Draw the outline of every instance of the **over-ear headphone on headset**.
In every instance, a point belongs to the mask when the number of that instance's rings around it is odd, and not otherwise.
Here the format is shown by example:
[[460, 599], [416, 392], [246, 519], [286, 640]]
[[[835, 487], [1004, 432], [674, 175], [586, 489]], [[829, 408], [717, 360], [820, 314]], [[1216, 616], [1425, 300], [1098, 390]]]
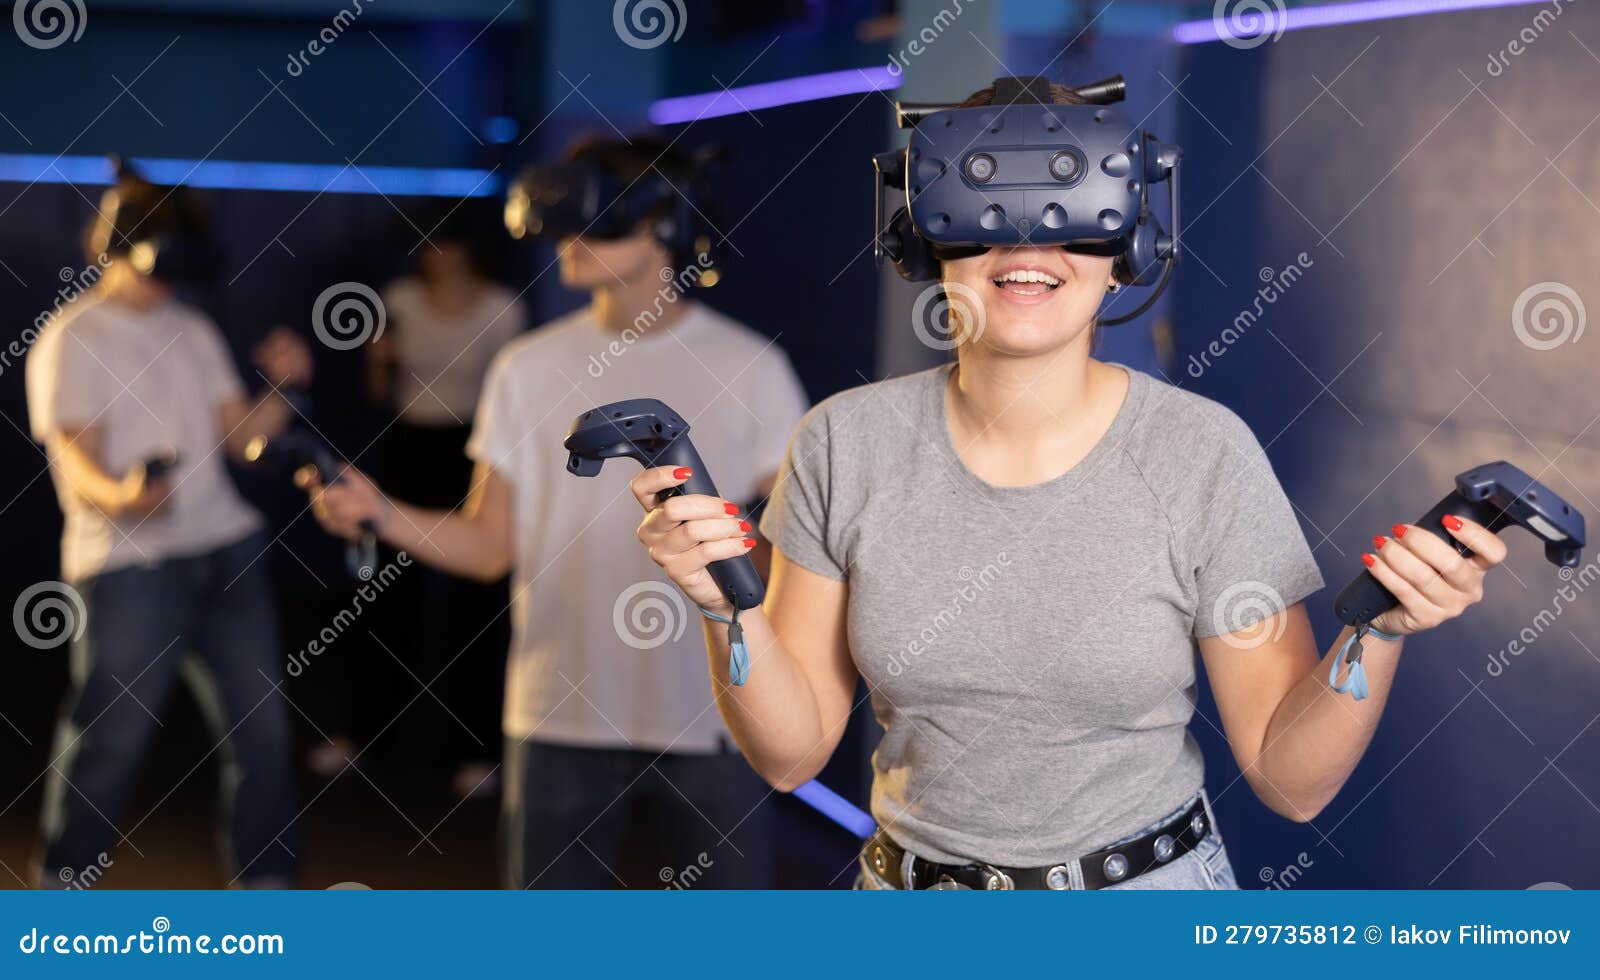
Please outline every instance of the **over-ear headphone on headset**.
[[592, 140], [576, 145], [561, 162], [534, 166], [524, 171], [508, 191], [504, 220], [513, 239], [533, 235], [556, 239], [577, 236], [610, 241], [636, 233], [642, 226], [668, 250], [675, 269], [696, 265], [705, 270], [715, 263], [711, 212], [714, 208], [706, 170], [723, 155], [721, 148], [708, 148], [691, 155], [653, 146], [648, 138], [631, 141]]
[[[1179, 254], [1178, 165], [1182, 150], [1130, 125], [1124, 115], [1109, 106], [1124, 99], [1127, 88], [1121, 75], [1072, 89], [1086, 104], [1054, 103], [1049, 84], [1043, 77], [996, 78], [992, 104], [967, 108], [946, 104], [897, 103], [899, 125], [913, 130], [907, 147], [875, 154], [877, 256], [888, 256], [902, 276], [912, 282], [940, 279], [942, 260], [977, 255], [996, 245], [1058, 245], [1083, 253], [1114, 256], [1113, 277], [1118, 284], [1158, 287], [1139, 309], [1101, 324], [1122, 324], [1144, 313], [1165, 289]], [[1167, 182], [1173, 232], [1168, 235], [1149, 206], [1149, 185]], [[905, 202], [885, 224], [882, 215], [883, 185], [905, 191]]]
[[113, 155], [110, 159], [116, 181], [103, 195], [86, 242], [91, 259], [101, 254], [127, 259], [138, 272], [164, 282], [204, 285], [216, 280], [222, 260], [206, 214], [183, 186], [164, 187], [150, 182], [128, 160]]

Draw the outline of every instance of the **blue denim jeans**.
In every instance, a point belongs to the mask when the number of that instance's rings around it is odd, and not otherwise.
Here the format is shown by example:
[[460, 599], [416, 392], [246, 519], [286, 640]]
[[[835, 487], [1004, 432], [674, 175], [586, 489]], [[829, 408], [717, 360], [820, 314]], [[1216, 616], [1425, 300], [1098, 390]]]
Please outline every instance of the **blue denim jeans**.
[[[1210, 830], [1194, 849], [1154, 870], [1114, 885], [1107, 886], [1107, 890], [1231, 890], [1238, 887], [1208, 799], [1202, 790], [1200, 797], [1205, 800]], [[855, 888], [867, 890], [893, 890], [894, 886], [874, 872], [864, 855], [858, 862], [859, 870]], [[1113, 847], [1145, 835], [1178, 817], [1192, 805], [1192, 800], [1151, 825], [1105, 846]], [[1078, 861], [1067, 863], [1073, 890], [1082, 888], [1083, 877]]]
[[[622, 748], [589, 748], [510, 738], [505, 741], [503, 809], [504, 883], [507, 888], [584, 889], [633, 887], [734, 889], [772, 887], [774, 868], [772, 791], [735, 749], [715, 754], [663, 753]], [[625, 838], [633, 841], [636, 860], [650, 863], [634, 880], [622, 881]]]
[[207, 553], [110, 571], [77, 583], [88, 613], [84, 631], [72, 649], [71, 690], [58, 725], [45, 792], [41, 886], [53, 887], [101, 861], [143, 820], [159, 816], [124, 813], [149, 744], [180, 677], [191, 686], [217, 742], [214, 752], [221, 764], [223, 835], [229, 874], [242, 884], [291, 884], [302, 848], [296, 822], [299, 805], [291, 759], [291, 731], [283, 693], [284, 663], [261, 534], [254, 535]]

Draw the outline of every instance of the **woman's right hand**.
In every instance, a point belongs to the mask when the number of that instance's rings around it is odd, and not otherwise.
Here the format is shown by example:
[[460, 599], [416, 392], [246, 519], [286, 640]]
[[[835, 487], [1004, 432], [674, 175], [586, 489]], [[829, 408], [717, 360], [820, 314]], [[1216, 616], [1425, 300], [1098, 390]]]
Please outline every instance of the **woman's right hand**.
[[711, 562], [746, 555], [756, 544], [749, 522], [739, 518], [737, 505], [719, 498], [697, 494], [678, 495], [658, 503], [658, 492], [685, 483], [693, 474], [688, 468], [664, 466], [641, 470], [630, 482], [631, 491], [646, 514], [637, 530], [637, 536], [651, 557], [693, 602], [707, 610], [723, 615], [732, 615], [732, 606], [707, 569]]
[[353, 467], [346, 467], [336, 482], [326, 486], [321, 483], [316, 467], [307, 465], [295, 474], [295, 483], [308, 493], [314, 515], [323, 528], [331, 534], [349, 540], [356, 540], [364, 533], [363, 522], [380, 530], [389, 512], [389, 502], [376, 485], [363, 473]]

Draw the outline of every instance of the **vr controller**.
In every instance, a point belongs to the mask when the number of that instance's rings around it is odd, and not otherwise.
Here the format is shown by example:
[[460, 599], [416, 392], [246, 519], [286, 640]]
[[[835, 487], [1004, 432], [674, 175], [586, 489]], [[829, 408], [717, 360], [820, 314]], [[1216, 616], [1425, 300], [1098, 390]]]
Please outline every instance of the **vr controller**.
[[174, 470], [181, 461], [181, 455], [177, 450], [170, 448], [147, 457], [143, 462], [144, 475], [147, 483], [164, 477]]
[[[668, 465], [689, 468], [693, 475], [682, 485], [659, 492], [659, 501], [684, 493], [717, 496], [718, 492], [688, 435], [689, 427], [680, 416], [659, 400], [645, 398], [614, 402], [583, 413], [576, 418], [563, 445], [569, 454], [567, 470], [577, 476], [592, 477], [600, 473], [605, 459], [623, 457], [634, 459], [644, 467]], [[739, 610], [758, 607], [764, 596], [764, 586], [748, 555], [712, 562], [708, 569], [721, 590]]]
[[[1002, 245], [1059, 245], [1076, 251], [1115, 256], [1113, 275], [1120, 284], [1158, 287], [1145, 303], [1128, 315], [1100, 321], [1107, 326], [1126, 322], [1148, 309], [1164, 289], [1179, 255], [1179, 206], [1177, 172], [1182, 150], [1133, 125], [1111, 105], [1125, 98], [1126, 87], [1120, 75], [1075, 89], [1086, 105], [1053, 104], [1048, 81], [1039, 77], [995, 79], [993, 104], [967, 108], [945, 104], [897, 103], [900, 126], [913, 129], [907, 148], [875, 155], [877, 256], [889, 256], [902, 276], [912, 282], [939, 279], [941, 260], [976, 255]], [[1149, 186], [1166, 182], [1173, 232], [1166, 233], [1150, 208]], [[904, 190], [905, 202], [885, 225], [882, 219], [883, 185]]]
[[[324, 485], [333, 485], [342, 480], [344, 467], [328, 447], [318, 438], [301, 430], [290, 430], [270, 439], [258, 435], [246, 446], [245, 457], [251, 463], [282, 462], [292, 473], [309, 465], [315, 469], [318, 480]], [[363, 581], [371, 580], [376, 570], [377, 533], [371, 521], [363, 521], [361, 525], [362, 535], [360, 541], [349, 545], [346, 550], [346, 563], [351, 574]]]
[[[1462, 556], [1472, 556], [1472, 551], [1444, 530], [1442, 519], [1448, 515], [1469, 519], [1495, 532], [1514, 525], [1525, 527], [1544, 542], [1547, 561], [1562, 567], [1577, 566], [1585, 543], [1585, 521], [1582, 514], [1549, 489], [1509, 462], [1497, 461], [1475, 467], [1456, 476], [1456, 489], [1414, 523], [1453, 545]], [[1361, 573], [1339, 593], [1334, 606], [1337, 617], [1347, 625], [1361, 627], [1380, 614], [1398, 604], [1396, 598], [1368, 572]]]

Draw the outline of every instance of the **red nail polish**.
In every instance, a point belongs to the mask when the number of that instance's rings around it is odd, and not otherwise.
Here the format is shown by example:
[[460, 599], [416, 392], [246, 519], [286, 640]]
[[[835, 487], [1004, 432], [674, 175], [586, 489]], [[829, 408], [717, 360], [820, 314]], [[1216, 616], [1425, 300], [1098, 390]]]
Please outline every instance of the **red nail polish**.
[[1442, 519], [1443, 525], [1449, 530], [1453, 532], [1460, 531], [1464, 526], [1463, 521], [1454, 515], [1446, 515]]
[[685, 480], [689, 478], [693, 475], [691, 469], [686, 467], [679, 467], [674, 470], [672, 474], [673, 478], [679, 480]]
[[1376, 562], [1376, 557], [1369, 553], [1363, 553], [1361, 557], [1364, 564], [1369, 568], [1373, 567]]
[[735, 516], [738, 512], [738, 506], [732, 503], [725, 502], [724, 507], [726, 515]]
[[1403, 538], [1406, 531], [1406, 526], [1402, 524], [1395, 524], [1392, 528], [1393, 535], [1397, 538]]
[[739, 529], [743, 532], [749, 532], [751, 529], [751, 525], [748, 521], [742, 520], [739, 523]]
[[756, 544], [756, 539], [749, 537], [743, 538], [743, 544], [745, 548], [753, 548]]
[[1387, 543], [1388, 539], [1383, 536], [1375, 536], [1373, 539], [1373, 545], [1375, 549], [1380, 549]]

